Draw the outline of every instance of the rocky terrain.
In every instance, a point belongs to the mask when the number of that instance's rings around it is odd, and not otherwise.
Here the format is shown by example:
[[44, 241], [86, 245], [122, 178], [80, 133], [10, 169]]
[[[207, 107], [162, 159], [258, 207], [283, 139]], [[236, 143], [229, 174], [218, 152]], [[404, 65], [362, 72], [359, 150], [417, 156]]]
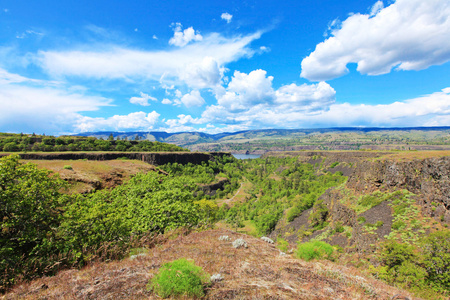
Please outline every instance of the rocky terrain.
[[[124, 158], [138, 160], [154, 165], [160, 165], [170, 163], [174, 163], [185, 164], [189, 163], [198, 164], [204, 161], [212, 160], [216, 156], [230, 155], [231, 154], [222, 152], [208, 153], [203, 153], [197, 152], [193, 153], [185, 152], [107, 152], [100, 153], [96, 152], [60, 152], [54, 153], [19, 153], [20, 159], [31, 160], [75, 160], [84, 159], [101, 161], [119, 159]], [[0, 157], [8, 155], [11, 153], [0, 153]]]
[[[405, 231], [411, 231], [411, 240], [431, 230], [438, 230], [450, 226], [450, 157], [448, 152], [409, 152], [405, 153], [387, 152], [317, 151], [303, 152], [272, 152], [264, 156], [298, 156], [301, 161], [312, 164], [319, 174], [324, 171], [341, 172], [349, 178], [344, 185], [327, 191], [319, 198], [326, 207], [322, 220], [330, 224], [323, 229], [315, 231], [311, 225], [310, 215], [321, 208], [317, 205], [305, 211], [291, 222], [281, 221], [270, 237], [282, 236], [291, 243], [319, 238], [330, 243], [341, 247], [348, 252], [361, 253], [374, 252], [378, 243], [384, 240], [390, 235], [405, 235]], [[366, 209], [358, 204], [365, 198], [372, 197], [380, 201]], [[394, 210], [401, 206], [396, 202], [401, 202], [407, 211], [401, 215], [395, 215]], [[405, 224], [398, 230], [393, 230], [393, 224], [397, 221]], [[345, 232], [335, 232], [336, 226], [343, 226]], [[404, 236], [404, 240], [410, 239]]]
[[[165, 241], [160, 245], [138, 255], [132, 256], [124, 260], [107, 263], [95, 263], [80, 270], [71, 270], [63, 271], [53, 277], [42, 278], [16, 287], [1, 299], [161, 299], [147, 288], [147, 284], [163, 263], [184, 257], [192, 260], [210, 275], [221, 274], [224, 280], [213, 282], [206, 287], [206, 299], [342, 299], [407, 299], [416, 299], [407, 292], [394, 288], [374, 279], [367, 277], [355, 268], [340, 266], [328, 261], [305, 262], [294, 258], [290, 255], [281, 253], [274, 245], [257, 238], [222, 229], [188, 234], [181, 234], [163, 237], [159, 237], [159, 242]], [[242, 237], [247, 243], [248, 247], [234, 248], [231, 242]], [[220, 241], [219, 236], [229, 236], [230, 241]]]

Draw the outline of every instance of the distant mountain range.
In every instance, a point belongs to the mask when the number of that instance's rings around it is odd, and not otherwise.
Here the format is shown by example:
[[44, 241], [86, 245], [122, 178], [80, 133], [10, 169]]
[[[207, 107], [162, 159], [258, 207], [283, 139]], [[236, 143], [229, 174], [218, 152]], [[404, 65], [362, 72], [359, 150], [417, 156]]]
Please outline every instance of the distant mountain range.
[[[194, 145], [222, 144], [221, 145], [233, 143], [250, 143], [258, 141], [281, 140], [285, 141], [296, 140], [301, 144], [305, 144], [306, 137], [311, 144], [313, 139], [320, 137], [322, 141], [331, 134], [343, 143], [349, 134], [355, 134], [356, 137], [367, 136], [373, 137], [382, 136], [386, 139], [386, 135], [404, 138], [413, 142], [417, 139], [420, 143], [429, 136], [434, 137], [438, 136], [440, 140], [444, 139], [441, 143], [447, 144], [444, 138], [449, 136], [450, 132], [450, 126], [442, 126], [440, 127], [401, 127], [389, 128], [367, 127], [343, 127], [329, 128], [307, 129], [272, 129], [250, 130], [212, 134], [200, 132], [176, 132], [172, 133], [155, 131], [156, 132], [116, 132], [112, 131], [94, 132], [88, 132], [77, 134], [79, 136], [86, 136], [107, 139], [112, 135], [114, 139], [141, 140], [146, 140], [170, 143], [196, 150], [202, 150]], [[424, 134], [427, 132], [435, 132], [431, 135]]]

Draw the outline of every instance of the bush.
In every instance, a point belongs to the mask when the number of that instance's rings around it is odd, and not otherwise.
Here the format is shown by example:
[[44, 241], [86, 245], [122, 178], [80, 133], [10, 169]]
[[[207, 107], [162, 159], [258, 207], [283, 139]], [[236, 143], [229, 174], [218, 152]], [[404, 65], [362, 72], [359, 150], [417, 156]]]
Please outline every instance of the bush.
[[439, 231], [432, 233], [421, 241], [421, 247], [424, 258], [424, 266], [428, 273], [428, 280], [439, 289], [450, 291], [450, 231], [446, 230], [444, 231]]
[[285, 240], [281, 238], [278, 238], [277, 241], [277, 247], [283, 252], [287, 252], [289, 248], [289, 243]]
[[164, 298], [172, 296], [177, 296], [200, 297], [204, 296], [204, 289], [203, 284], [208, 282], [209, 276], [201, 267], [197, 266], [192, 262], [182, 258], [165, 264], [161, 267], [158, 273], [151, 279], [151, 283], [149, 283], [149, 288], [151, 289], [160, 296]]
[[64, 164], [63, 169], [72, 170], [73, 170], [72, 166], [70, 165], [65, 165]]
[[332, 246], [324, 242], [320, 241], [312, 241], [300, 244], [299, 243], [296, 253], [297, 257], [307, 261], [314, 259], [323, 259], [321, 258], [331, 259], [334, 250]]

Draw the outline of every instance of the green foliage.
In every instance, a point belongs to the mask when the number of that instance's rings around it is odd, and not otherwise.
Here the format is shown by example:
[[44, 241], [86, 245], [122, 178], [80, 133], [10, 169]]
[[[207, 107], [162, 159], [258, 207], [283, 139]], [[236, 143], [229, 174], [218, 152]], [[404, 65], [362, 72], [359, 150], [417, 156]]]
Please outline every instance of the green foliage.
[[319, 230], [323, 229], [326, 225], [326, 221], [329, 213], [328, 207], [323, 203], [323, 199], [315, 203], [313, 210], [310, 215], [309, 218], [311, 225], [315, 230]]
[[299, 162], [297, 157], [280, 158], [270, 157], [265, 159], [244, 160], [238, 168], [243, 170], [239, 173], [244, 177], [253, 185], [253, 189], [247, 192], [251, 195], [244, 202], [236, 203], [234, 213], [243, 221], [249, 220], [253, 221], [257, 229], [260, 234], [268, 234], [285, 214], [288, 223], [292, 221], [304, 211], [312, 207], [319, 197], [329, 188], [340, 184], [345, 181], [345, 177], [339, 175], [327, 174], [320, 176], [315, 175], [315, 171], [312, 165]]
[[405, 288], [409, 288], [426, 298], [431, 299], [437, 298], [437, 295], [449, 296], [450, 286], [450, 231], [446, 230], [432, 233], [419, 241], [418, 246], [414, 246], [406, 243], [399, 243], [395, 241], [388, 241], [383, 244], [378, 255], [381, 265], [377, 267], [371, 267], [371, 271], [380, 278], [390, 283], [395, 283]]
[[64, 165], [63, 169], [72, 170], [73, 169], [71, 165]]
[[428, 274], [427, 280], [433, 284], [436, 288], [444, 290], [450, 291], [450, 231], [448, 230], [434, 232], [420, 242], [423, 256], [423, 265]]
[[0, 291], [9, 285], [15, 283], [15, 276], [20, 274], [25, 277], [38, 276], [45, 270], [49, 270], [54, 262], [50, 257], [55, 250], [56, 244], [56, 231], [61, 221], [61, 208], [64, 204], [64, 199], [59, 192], [64, 185], [63, 181], [56, 176], [52, 176], [49, 171], [38, 169], [34, 164], [21, 164], [17, 155], [0, 158], [0, 218], [1, 222], [0, 235]]
[[395, 230], [399, 230], [405, 227], [406, 225], [406, 223], [404, 221], [400, 220], [395, 222], [392, 225], [392, 229]]
[[344, 225], [343, 227], [342, 222], [336, 222], [334, 228], [334, 232], [339, 233], [343, 233], [345, 230]]
[[333, 168], [337, 166], [338, 164], [339, 166], [339, 162], [335, 161], [337, 162], [332, 163], [330, 166], [330, 168]]
[[39, 136], [11, 135], [11, 136], [0, 133], [0, 150], [7, 152], [30, 151], [44, 151], [49, 152], [58, 151], [120, 151], [145, 152], [153, 152], [188, 151], [188, 150], [172, 144], [157, 142], [145, 141], [115, 141], [111, 136], [106, 140], [89, 137], [63, 136], [56, 138], [52, 136]]
[[289, 249], [289, 243], [285, 240], [281, 238], [277, 238], [277, 247], [283, 252], [287, 252]]
[[307, 261], [314, 259], [321, 259], [325, 258], [328, 259], [332, 259], [332, 257], [334, 250], [332, 246], [322, 241], [312, 241], [308, 242], [299, 244], [296, 253], [297, 257]]
[[204, 287], [203, 285], [209, 281], [209, 275], [203, 271], [201, 267], [197, 266], [192, 262], [185, 259], [179, 259], [172, 262], [166, 263], [161, 267], [159, 271], [151, 280], [148, 286], [151, 289], [161, 297], [165, 298], [173, 296], [177, 296], [200, 297], [204, 296]]

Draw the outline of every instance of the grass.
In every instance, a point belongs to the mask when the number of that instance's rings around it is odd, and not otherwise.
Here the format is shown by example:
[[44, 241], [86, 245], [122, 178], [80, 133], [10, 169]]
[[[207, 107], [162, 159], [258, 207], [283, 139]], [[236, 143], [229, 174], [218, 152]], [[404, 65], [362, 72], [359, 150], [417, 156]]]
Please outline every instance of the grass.
[[130, 177], [139, 172], [143, 172], [156, 171], [155, 167], [144, 162], [136, 160], [126, 160], [92, 161], [79, 159], [81, 160], [20, 160], [24, 163], [31, 163], [35, 164], [40, 168], [48, 169], [56, 173], [60, 174], [61, 178], [67, 180], [70, 184], [67, 193], [81, 193], [90, 191], [100, 183], [104, 182], [106, 178], [111, 178], [116, 174], [120, 174], [118, 178], [122, 182], [132, 178]]
[[[327, 261], [307, 262], [293, 258], [289, 255], [281, 256], [278, 249], [273, 245], [256, 238], [226, 230], [221, 229], [193, 233], [186, 235], [178, 235], [175, 239], [170, 239], [149, 251], [148, 255], [143, 255], [133, 259], [127, 259], [105, 263], [95, 263], [80, 270], [70, 270], [61, 272], [55, 276], [42, 278], [16, 287], [11, 294], [6, 295], [6, 299], [36, 299], [40, 298], [55, 299], [96, 299], [100, 298], [129, 299], [160, 299], [154, 292], [146, 289], [146, 285], [158, 272], [164, 264], [182, 258], [191, 259], [208, 274], [222, 274], [225, 280], [213, 284], [205, 290], [207, 299], [223, 299], [232, 297], [238, 299], [332, 299], [336, 297], [336, 290], [340, 291], [338, 296], [343, 299], [366, 299], [368, 290], [374, 298], [391, 299], [393, 295], [400, 294], [410, 297], [409, 293], [388, 285], [369, 277], [364, 277], [357, 269], [340, 265]], [[228, 235], [233, 241], [242, 237], [248, 242], [248, 248], [234, 249], [230, 242], [219, 241], [218, 238], [223, 235]]]

